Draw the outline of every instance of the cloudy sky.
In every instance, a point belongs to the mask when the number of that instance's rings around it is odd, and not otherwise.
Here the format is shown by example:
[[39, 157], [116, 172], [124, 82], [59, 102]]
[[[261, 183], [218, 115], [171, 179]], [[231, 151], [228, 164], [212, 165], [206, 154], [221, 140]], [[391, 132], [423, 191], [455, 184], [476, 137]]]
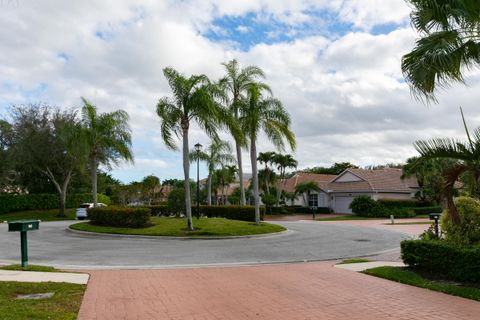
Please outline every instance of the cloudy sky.
[[[255, 64], [263, 69], [276, 97], [280, 99], [291, 114], [299, 145], [294, 155], [299, 161], [300, 168], [346, 161], [362, 165], [398, 163], [415, 154], [412, 144], [414, 140], [443, 136], [464, 137], [458, 107], [463, 106], [470, 127], [480, 125], [480, 73], [472, 70], [467, 77], [468, 86], [456, 85], [439, 95], [439, 104], [426, 106], [412, 98], [400, 71], [400, 58], [413, 47], [416, 35], [409, 25], [409, 7], [401, 0], [185, 0], [181, 1], [167, 0], [110, 0], [98, 1], [0, 0], [0, 117], [7, 117], [10, 105], [42, 102], [66, 108], [81, 108], [81, 95], [96, 104], [101, 112], [123, 109], [131, 116], [135, 165], [123, 165], [114, 169], [111, 174], [125, 182], [136, 180], [153, 173], [162, 179], [182, 176], [181, 153], [167, 150], [159, 137], [159, 120], [155, 113], [155, 105], [159, 98], [171, 94], [162, 72], [163, 67], [171, 66], [186, 74], [204, 73], [215, 80], [223, 75], [221, 63], [236, 57], [242, 65]], [[208, 145], [208, 138], [193, 127], [190, 141]], [[273, 150], [271, 146], [263, 137], [259, 143], [259, 151]], [[248, 157], [246, 152], [243, 159], [249, 172]]]

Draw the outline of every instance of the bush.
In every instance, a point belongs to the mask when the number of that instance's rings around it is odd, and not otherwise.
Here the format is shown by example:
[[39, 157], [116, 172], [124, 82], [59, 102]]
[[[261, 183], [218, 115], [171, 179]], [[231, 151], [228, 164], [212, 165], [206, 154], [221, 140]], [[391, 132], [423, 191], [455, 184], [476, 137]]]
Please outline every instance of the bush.
[[[59, 208], [59, 194], [35, 194], [13, 195], [7, 194], [9, 195], [0, 195], [0, 214], [18, 211], [33, 210], [40, 210], [55, 209]], [[81, 203], [92, 202], [92, 194], [73, 194], [71, 195], [67, 195], [66, 204], [66, 208], [77, 208]], [[111, 202], [109, 197], [98, 193], [98, 201], [108, 205]]]
[[152, 205], [145, 207], [148, 208], [150, 211], [152, 216], [160, 216], [158, 215], [164, 216], [169, 214], [168, 206], [165, 204], [161, 204], [157, 205]]
[[414, 200], [408, 200], [388, 199], [379, 199], [378, 202], [381, 203], [384, 207], [391, 208], [404, 208], [423, 207], [430, 207], [434, 205], [431, 202]]
[[455, 200], [455, 205], [460, 216], [460, 224], [453, 224], [448, 214], [448, 210], [446, 210], [441, 219], [442, 229], [445, 235], [446, 240], [459, 244], [480, 244], [480, 201], [467, 197], [460, 197]]
[[437, 273], [453, 280], [465, 282], [480, 283], [480, 246], [460, 246], [447, 241], [431, 240], [406, 240], [401, 243], [401, 253], [404, 263], [410, 266], [428, 271]]
[[441, 206], [430, 206], [428, 207], [419, 207], [413, 208], [413, 212], [414, 211], [416, 215], [422, 215], [432, 213], [442, 213], [443, 209]]
[[168, 211], [176, 215], [185, 214], [185, 193], [183, 188], [175, 188], [168, 194], [167, 207]]
[[[275, 215], [296, 214], [312, 214], [312, 211], [310, 207], [296, 206], [282, 206], [280, 207], [273, 207], [271, 208], [271, 212], [269, 214]], [[317, 207], [316, 214], [330, 214], [331, 212], [330, 208], [326, 207]]]
[[[249, 221], [255, 221], [255, 206], [235, 206], [231, 205], [227, 206], [207, 206], [203, 205], [205, 206], [200, 206], [200, 213], [209, 218], [214, 217], [220, 217], [234, 220]], [[260, 209], [260, 219], [264, 221], [265, 209], [266, 208], [262, 207]]]
[[385, 207], [382, 202], [373, 200], [368, 196], [359, 196], [354, 198], [354, 199], [350, 205], [353, 213], [359, 216], [366, 217], [390, 217], [391, 214], [396, 218], [404, 218], [415, 217], [415, 213], [413, 208], [403, 207], [397, 207], [393, 206], [389, 207]]
[[115, 227], [119, 227], [142, 228], [151, 225], [150, 220], [150, 210], [146, 208], [138, 208], [116, 207], [97, 207], [87, 209], [87, 216], [91, 224], [96, 225]]

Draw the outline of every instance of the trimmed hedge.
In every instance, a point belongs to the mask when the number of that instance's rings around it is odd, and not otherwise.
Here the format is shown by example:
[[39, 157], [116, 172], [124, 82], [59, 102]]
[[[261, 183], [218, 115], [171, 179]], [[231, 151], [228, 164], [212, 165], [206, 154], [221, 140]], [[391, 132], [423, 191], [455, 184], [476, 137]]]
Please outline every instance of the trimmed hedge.
[[152, 205], [145, 207], [148, 208], [150, 211], [152, 216], [166, 215], [170, 213], [166, 204], [160, 204], [158, 205]]
[[[312, 210], [308, 207], [300, 206], [284, 206], [280, 207], [272, 207], [271, 210], [270, 214], [274, 215], [291, 214], [297, 213], [298, 214], [312, 214]], [[317, 207], [316, 214], [330, 214], [331, 212], [330, 208], [326, 207]]]
[[430, 207], [434, 205], [430, 202], [414, 200], [409, 200], [387, 199], [379, 199], [378, 202], [381, 203], [384, 207], [391, 208], [403, 208], [424, 207]]
[[[205, 205], [200, 207], [200, 213], [205, 216], [210, 218], [215, 217], [227, 218], [228, 219], [246, 221], [255, 221], [255, 206], [235, 206], [231, 205], [225, 206], [209, 206]], [[265, 211], [265, 207], [260, 207], [260, 220], [264, 220]], [[193, 215], [196, 209], [192, 207], [192, 213]]]
[[[350, 207], [355, 215], [363, 217], [370, 217], [387, 218], [392, 215], [396, 218], [406, 218], [415, 217], [416, 215], [414, 208], [408, 207], [394, 206], [396, 205], [386, 206], [384, 205], [385, 201], [378, 201], [374, 200], [368, 196], [363, 195], [361, 196], [355, 197], [350, 205]], [[414, 201], [401, 201], [403, 203], [411, 203]], [[398, 201], [390, 201], [390, 205], [391, 204], [400, 202]]]
[[[59, 194], [35, 194], [13, 195], [8, 194], [6, 195], [0, 195], [0, 214], [18, 211], [33, 210], [40, 210], [55, 209], [59, 208]], [[88, 203], [92, 202], [92, 194], [73, 194], [71, 195], [67, 195], [66, 204], [66, 208], [76, 208], [82, 203], [88, 202]], [[98, 194], [98, 202], [104, 203], [108, 205], [112, 202], [109, 197], [102, 194]]]
[[421, 207], [413, 208], [413, 212], [414, 211], [416, 215], [422, 215], [432, 213], [441, 213], [443, 212], [443, 208], [440, 206], [432, 206], [428, 207]]
[[431, 240], [406, 240], [401, 243], [401, 255], [404, 263], [410, 266], [438, 273], [452, 280], [465, 282], [480, 283], [480, 246], [462, 246], [456, 245], [447, 241]]
[[151, 225], [150, 220], [150, 210], [146, 208], [112, 207], [98, 207], [87, 209], [87, 216], [91, 224], [95, 225], [115, 227], [119, 227], [142, 228]]

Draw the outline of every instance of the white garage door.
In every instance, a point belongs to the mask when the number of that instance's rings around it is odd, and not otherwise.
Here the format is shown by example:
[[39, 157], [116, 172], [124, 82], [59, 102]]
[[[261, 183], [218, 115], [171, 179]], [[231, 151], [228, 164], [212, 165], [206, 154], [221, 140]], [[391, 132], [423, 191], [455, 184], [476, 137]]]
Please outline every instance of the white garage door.
[[346, 213], [350, 214], [353, 212], [352, 211], [349, 207], [354, 197], [348, 196], [336, 196], [335, 199], [335, 210], [334, 208], [335, 213]]

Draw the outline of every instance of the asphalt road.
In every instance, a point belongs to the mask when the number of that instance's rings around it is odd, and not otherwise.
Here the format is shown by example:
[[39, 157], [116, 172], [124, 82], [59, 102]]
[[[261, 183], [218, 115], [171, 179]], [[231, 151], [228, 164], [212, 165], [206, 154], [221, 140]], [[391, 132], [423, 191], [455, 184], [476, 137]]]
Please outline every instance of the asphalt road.
[[[401, 240], [408, 238], [408, 234], [356, 226], [324, 224], [316, 222], [274, 222], [289, 228], [287, 233], [256, 238], [211, 240], [123, 238], [104, 235], [94, 236], [72, 233], [66, 230], [71, 221], [61, 221], [59, 222], [40, 222], [40, 230], [28, 232], [30, 264], [48, 265], [69, 268], [133, 268], [195, 266], [204, 265], [227, 265], [311, 261], [341, 259], [368, 255], [397, 248]], [[0, 226], [0, 263], [20, 263], [20, 237], [18, 232], [8, 232], [8, 225], [3, 222]]]

